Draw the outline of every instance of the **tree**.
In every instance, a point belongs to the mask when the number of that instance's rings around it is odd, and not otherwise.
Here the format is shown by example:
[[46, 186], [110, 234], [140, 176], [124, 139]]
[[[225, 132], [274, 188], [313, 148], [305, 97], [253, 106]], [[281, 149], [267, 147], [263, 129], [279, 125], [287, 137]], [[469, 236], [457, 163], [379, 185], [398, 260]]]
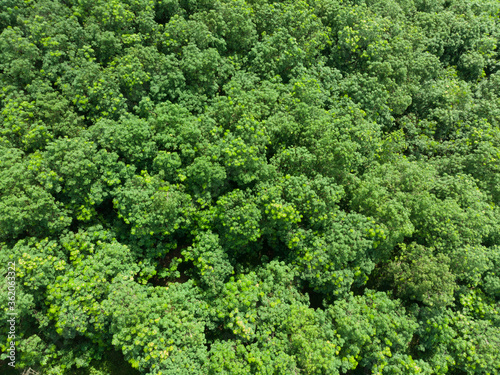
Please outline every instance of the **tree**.
[[[499, 1], [462, 0], [157, 0], [0, 0], [0, 255], [2, 274], [15, 279], [17, 371], [32, 367], [47, 375], [109, 375], [131, 370], [138, 374], [447, 374], [498, 373], [500, 278], [500, 196]], [[0, 330], [1, 365], [11, 345], [6, 330]], [[2, 284], [0, 302], [12, 302], [12, 278]], [[16, 264], [16, 276], [6, 273], [8, 261]], [[0, 310], [3, 323], [7, 317], [5, 308]]]

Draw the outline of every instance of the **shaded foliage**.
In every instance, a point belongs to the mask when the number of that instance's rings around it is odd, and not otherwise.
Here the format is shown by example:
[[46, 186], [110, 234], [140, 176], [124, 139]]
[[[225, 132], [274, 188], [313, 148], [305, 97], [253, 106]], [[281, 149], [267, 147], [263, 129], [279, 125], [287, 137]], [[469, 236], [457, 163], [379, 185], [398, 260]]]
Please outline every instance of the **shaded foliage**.
[[[0, 0], [0, 261], [16, 263], [17, 369], [34, 368], [45, 374], [102, 375], [130, 371], [142, 374], [496, 374], [500, 369], [500, 119], [499, 4], [497, 0], [303, 0], [299, 1], [235, 0]], [[0, 318], [5, 326], [8, 302], [7, 283], [2, 283]], [[4, 328], [0, 331], [1, 361], [11, 343]]]

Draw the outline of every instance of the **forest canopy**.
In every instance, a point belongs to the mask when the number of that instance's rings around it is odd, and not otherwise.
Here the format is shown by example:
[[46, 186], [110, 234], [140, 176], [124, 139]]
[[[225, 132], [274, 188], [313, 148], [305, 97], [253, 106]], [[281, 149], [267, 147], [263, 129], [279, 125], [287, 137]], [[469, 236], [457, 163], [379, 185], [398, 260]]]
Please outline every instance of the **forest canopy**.
[[[8, 264], [15, 263], [15, 368], [21, 370], [31, 368], [44, 375], [403, 374], [499, 374], [500, 367], [500, 4], [499, 0], [13, 0], [0, 0], [0, 270], [8, 278]], [[7, 373], [10, 347], [8, 282], [2, 282], [0, 297], [0, 370]]]

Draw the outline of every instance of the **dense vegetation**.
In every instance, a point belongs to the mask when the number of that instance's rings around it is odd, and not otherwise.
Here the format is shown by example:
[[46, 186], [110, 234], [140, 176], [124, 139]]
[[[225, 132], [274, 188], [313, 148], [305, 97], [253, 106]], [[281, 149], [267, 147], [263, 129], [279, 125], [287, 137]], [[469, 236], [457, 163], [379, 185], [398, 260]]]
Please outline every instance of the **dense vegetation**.
[[[498, 374], [500, 363], [500, 5], [496, 0], [160, 0], [0, 0], [0, 257], [3, 276], [9, 261], [16, 261], [17, 369], [32, 367], [44, 374], [112, 375], [116, 357], [131, 365], [130, 373], [157, 375], [267, 374]], [[0, 347], [7, 351], [7, 286], [2, 282]]]

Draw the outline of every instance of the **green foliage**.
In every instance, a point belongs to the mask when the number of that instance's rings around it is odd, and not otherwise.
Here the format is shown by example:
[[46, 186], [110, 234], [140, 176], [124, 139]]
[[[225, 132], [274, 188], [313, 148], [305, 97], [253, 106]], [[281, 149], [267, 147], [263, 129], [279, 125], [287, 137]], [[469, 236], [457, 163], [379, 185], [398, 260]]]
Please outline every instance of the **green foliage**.
[[197, 236], [196, 240], [192, 247], [189, 247], [183, 254], [186, 260], [191, 260], [196, 268], [198, 276], [202, 284], [203, 289], [210, 294], [216, 295], [220, 292], [224, 285], [225, 279], [234, 272], [228, 257], [220, 243], [218, 236], [212, 233], [204, 233]]
[[322, 312], [307, 307], [307, 298], [294, 288], [294, 271], [282, 263], [272, 261], [258, 273], [253, 272], [233, 278], [226, 283], [219, 299], [215, 301], [216, 322], [220, 323], [220, 328], [233, 333], [232, 342], [222, 339], [216, 340], [210, 351], [210, 374], [250, 373], [269, 373], [284, 374], [297, 371], [313, 374], [328, 373], [337, 374], [341, 361], [336, 356], [340, 348], [340, 341], [335, 335], [335, 331]]
[[56, 332], [66, 338], [74, 338], [76, 334], [82, 334], [88, 337], [101, 346], [109, 345], [109, 339], [107, 333], [109, 326], [108, 319], [102, 308], [101, 304], [110, 291], [110, 282], [116, 277], [133, 277], [138, 271], [137, 267], [132, 262], [130, 251], [127, 247], [110, 238], [110, 233], [97, 230], [90, 233], [78, 233], [62, 239], [62, 245], [68, 255], [68, 260], [72, 267], [47, 286], [46, 303], [48, 307], [48, 318], [56, 321]]
[[118, 213], [118, 217], [131, 226], [130, 233], [137, 236], [152, 236], [156, 233], [167, 235], [172, 233], [179, 229], [189, 218], [189, 196], [182, 192], [182, 185], [172, 185], [156, 176], [150, 176], [146, 171], [142, 171], [141, 175], [135, 175], [116, 190], [116, 197], [113, 201], [114, 206]]
[[139, 166], [151, 164], [151, 160], [156, 154], [156, 144], [151, 140], [152, 132], [147, 122], [134, 116], [129, 118], [122, 118], [119, 122], [103, 119], [99, 121], [88, 129], [89, 138], [93, 140], [102, 148], [117, 153], [124, 162], [133, 164]]
[[250, 251], [252, 242], [253, 244], [261, 237], [261, 231], [259, 222], [261, 218], [261, 213], [255, 203], [248, 199], [248, 194], [240, 190], [233, 190], [232, 192], [223, 196], [218, 199], [216, 215], [218, 223], [218, 230], [220, 233], [224, 248], [239, 252]]
[[[453, 311], [447, 309], [438, 313], [431, 310], [425, 310], [421, 312], [421, 321], [419, 329], [420, 342], [419, 349], [423, 352], [423, 356], [430, 365], [434, 368], [436, 373], [443, 374], [451, 372], [462, 372], [474, 374], [485, 373], [494, 373], [498, 371], [498, 351], [494, 348], [498, 344], [499, 336], [498, 319], [498, 306], [483, 304], [481, 297], [472, 292], [462, 298], [461, 304], [465, 307], [463, 310]], [[488, 311], [482, 318], [471, 313], [479, 309]]]
[[385, 234], [384, 230], [362, 215], [358, 214], [346, 214], [342, 212], [331, 216], [324, 225], [324, 229], [321, 234], [311, 230], [307, 231], [299, 231], [290, 239], [289, 246], [294, 254], [294, 263], [300, 272], [300, 278], [307, 282], [317, 291], [324, 293], [328, 298], [339, 295], [346, 295], [354, 284], [358, 286], [365, 284], [377, 261], [384, 256], [384, 252], [376, 249], [380, 243], [384, 241]]
[[[394, 366], [398, 362], [408, 369], [408, 373], [421, 373], [419, 361], [415, 362], [408, 356], [404, 356], [414, 333], [418, 326], [415, 320], [405, 314], [405, 310], [401, 307], [399, 302], [391, 299], [385, 293], [366, 290], [363, 296], [352, 296], [334, 303], [327, 311], [330, 318], [334, 320], [337, 333], [346, 341], [340, 353], [344, 371], [352, 368], [356, 368], [358, 364], [372, 373], [382, 373], [384, 367], [390, 363]], [[398, 356], [398, 360], [389, 362], [389, 358]]]
[[453, 300], [453, 294], [455, 287], [454, 276], [450, 270], [450, 260], [446, 255], [441, 253], [436, 256], [433, 255], [433, 248], [429, 249], [417, 244], [412, 243], [408, 248], [401, 243], [401, 255], [394, 258], [387, 268], [387, 272], [392, 276], [397, 295], [404, 299], [413, 300], [417, 300], [431, 306], [445, 306], [450, 304]]
[[208, 305], [197, 297], [197, 293], [191, 283], [177, 284], [167, 287], [143, 287], [134, 282], [132, 278], [125, 276], [114, 280], [109, 298], [103, 304], [104, 314], [109, 316], [111, 320], [109, 332], [112, 336], [112, 344], [121, 351], [134, 368], [149, 374], [203, 374], [207, 354], [205, 349], [204, 320], [207, 314]]
[[[71, 219], [62, 202], [58, 201], [37, 181], [36, 174], [38, 168], [41, 164], [41, 156], [39, 152], [26, 156], [21, 150], [9, 147], [1, 147], [1, 174], [0, 185], [3, 193], [0, 199], [0, 239], [5, 240], [12, 240], [22, 234], [37, 235], [41, 236], [45, 232], [57, 232], [70, 225]], [[42, 178], [53, 180], [57, 176], [42, 173]]]
[[[138, 374], [497, 374], [499, 369], [500, 233], [500, 29], [498, 0], [449, 0], [0, 0], [0, 260], [6, 277], [8, 261], [16, 263], [16, 371], [31, 367], [44, 374], [73, 375], [121, 374], [132, 369]], [[10, 345], [7, 322], [10, 284], [2, 283], [0, 301], [2, 365]]]

